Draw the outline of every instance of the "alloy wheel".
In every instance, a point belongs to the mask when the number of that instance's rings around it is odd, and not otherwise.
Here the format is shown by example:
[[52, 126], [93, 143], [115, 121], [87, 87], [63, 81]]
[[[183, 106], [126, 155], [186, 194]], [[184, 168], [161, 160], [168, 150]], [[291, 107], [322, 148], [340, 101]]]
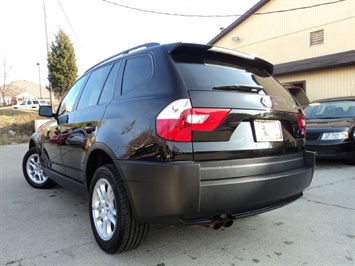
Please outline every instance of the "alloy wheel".
[[116, 228], [117, 214], [116, 205], [116, 201], [111, 185], [106, 179], [102, 178], [97, 181], [92, 196], [92, 211], [93, 221], [95, 225], [97, 232], [102, 239], [107, 241], [111, 239], [113, 235]]
[[36, 153], [34, 154], [32, 154], [28, 159], [26, 165], [26, 169], [28, 176], [31, 180], [33, 182], [36, 184], [42, 184], [46, 182], [48, 178], [48, 176], [44, 173], [42, 168], [41, 165], [38, 154]]

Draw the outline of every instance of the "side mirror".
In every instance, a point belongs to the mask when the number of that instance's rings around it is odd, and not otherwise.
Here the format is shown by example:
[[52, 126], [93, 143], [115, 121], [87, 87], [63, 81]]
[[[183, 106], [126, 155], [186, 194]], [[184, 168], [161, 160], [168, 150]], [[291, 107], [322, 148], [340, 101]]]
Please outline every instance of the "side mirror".
[[40, 106], [39, 109], [39, 114], [40, 116], [49, 117], [54, 117], [54, 115], [52, 111], [52, 106]]

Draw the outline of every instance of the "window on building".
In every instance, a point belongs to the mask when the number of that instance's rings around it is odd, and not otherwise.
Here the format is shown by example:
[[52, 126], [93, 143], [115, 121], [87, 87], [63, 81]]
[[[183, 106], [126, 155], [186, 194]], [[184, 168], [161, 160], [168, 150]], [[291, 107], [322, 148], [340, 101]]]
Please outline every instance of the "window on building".
[[312, 46], [322, 44], [324, 43], [324, 30], [320, 30], [312, 32], [310, 34], [310, 46]]

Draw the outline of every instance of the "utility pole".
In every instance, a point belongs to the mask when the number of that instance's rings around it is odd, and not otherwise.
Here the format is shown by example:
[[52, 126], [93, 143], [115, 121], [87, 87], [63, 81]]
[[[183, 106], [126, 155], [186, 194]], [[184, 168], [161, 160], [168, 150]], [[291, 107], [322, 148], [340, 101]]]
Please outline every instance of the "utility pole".
[[[5, 58], [4, 61], [4, 81], [3, 90], [5, 90], [6, 82], [6, 67]], [[3, 99], [3, 105], [7, 104], [5, 103], [5, 99]], [[2, 95], [1, 96], [2, 98]]]
[[4, 60], [4, 87], [5, 89], [6, 81], [6, 67], [5, 58]]
[[42, 93], [41, 86], [41, 82], [40, 67], [40, 63], [37, 63], [39, 76], [39, 81], [40, 95], [40, 99], [42, 99]]
[[[48, 61], [49, 52], [48, 35], [47, 30], [46, 13], [45, 4], [45, 0], [43, 0], [43, 7], [44, 17], [45, 33], [46, 44], [47, 56], [47, 63]], [[50, 91], [50, 104], [52, 107], [53, 109], [52, 94], [52, 87], [50, 82], [48, 79]]]

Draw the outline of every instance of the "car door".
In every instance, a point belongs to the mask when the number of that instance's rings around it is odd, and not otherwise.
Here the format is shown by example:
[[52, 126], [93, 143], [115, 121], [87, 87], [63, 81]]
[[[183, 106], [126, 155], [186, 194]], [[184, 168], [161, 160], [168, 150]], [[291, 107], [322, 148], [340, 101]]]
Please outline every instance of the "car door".
[[64, 124], [63, 118], [67, 114], [73, 111], [75, 105], [75, 101], [87, 79], [87, 75], [75, 82], [63, 99], [60, 104], [57, 112], [58, 118], [56, 119], [52, 119], [51, 124], [45, 129], [46, 131], [45, 136], [42, 141], [43, 145], [42, 145], [45, 158], [43, 158], [46, 162], [47, 167], [53, 170], [62, 174], [65, 174], [65, 168], [63, 164], [61, 148], [65, 141], [65, 133], [63, 133], [62, 124]]
[[112, 100], [116, 78], [119, 66], [119, 63], [113, 64], [111, 63], [95, 70], [91, 73], [83, 89], [76, 107], [74, 111], [61, 115], [59, 118], [62, 129], [61, 130], [63, 145], [61, 146], [62, 152], [63, 163], [65, 166], [67, 176], [80, 182], [84, 181], [84, 163], [88, 150], [95, 141], [101, 125], [100, 122], [105, 112], [107, 103]]

